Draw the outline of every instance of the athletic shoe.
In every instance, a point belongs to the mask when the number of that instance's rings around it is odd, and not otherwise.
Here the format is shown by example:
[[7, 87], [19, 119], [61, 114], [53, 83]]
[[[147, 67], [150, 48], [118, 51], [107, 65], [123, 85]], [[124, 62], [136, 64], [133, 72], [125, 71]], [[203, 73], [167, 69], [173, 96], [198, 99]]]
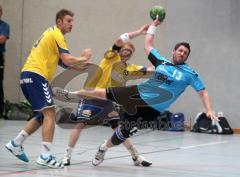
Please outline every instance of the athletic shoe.
[[67, 102], [71, 101], [72, 102], [76, 102], [78, 103], [80, 99], [74, 92], [70, 92], [67, 90], [65, 90], [59, 87], [56, 87], [52, 88], [53, 97], [58, 100], [60, 101]]
[[133, 162], [135, 166], [140, 166], [141, 165], [145, 167], [151, 166], [152, 164], [152, 163], [145, 159], [143, 156], [139, 155], [137, 159], [133, 159]]
[[20, 145], [16, 145], [13, 140], [10, 140], [5, 146], [9, 151], [19, 159], [25, 162], [29, 162], [29, 160], [27, 156], [24, 152], [24, 148]]
[[52, 168], [63, 168], [64, 166], [60, 161], [60, 163], [56, 161], [56, 158], [54, 156], [50, 155], [49, 157], [45, 158], [41, 155], [40, 155], [36, 161], [37, 164], [42, 166], [46, 166]]
[[61, 160], [61, 162], [64, 166], [68, 166], [72, 163], [70, 163], [71, 158], [66, 156]]
[[104, 161], [104, 157], [107, 150], [107, 148], [102, 146], [104, 145], [102, 144], [101, 146], [100, 144], [98, 151], [95, 156], [96, 157], [92, 160], [92, 164], [95, 166], [98, 166], [99, 165]]

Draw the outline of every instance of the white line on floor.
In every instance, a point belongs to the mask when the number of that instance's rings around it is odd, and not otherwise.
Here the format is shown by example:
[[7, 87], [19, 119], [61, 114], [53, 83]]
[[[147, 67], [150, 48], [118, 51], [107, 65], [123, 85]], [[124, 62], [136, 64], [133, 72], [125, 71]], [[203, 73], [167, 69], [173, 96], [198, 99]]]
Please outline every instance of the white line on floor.
[[219, 144], [224, 144], [228, 142], [229, 141], [220, 141], [218, 142], [213, 142], [202, 144], [195, 145], [187, 146], [180, 147], [180, 149], [187, 149], [201, 147], [205, 146], [209, 146]]

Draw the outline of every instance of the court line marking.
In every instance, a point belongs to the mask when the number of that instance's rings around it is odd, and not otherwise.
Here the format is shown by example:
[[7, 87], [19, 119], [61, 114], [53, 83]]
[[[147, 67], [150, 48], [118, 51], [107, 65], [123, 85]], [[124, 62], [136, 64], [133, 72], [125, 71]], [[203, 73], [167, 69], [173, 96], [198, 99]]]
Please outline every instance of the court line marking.
[[[178, 147], [165, 149], [163, 150], [152, 151], [143, 153], [139, 153], [142, 154], [151, 154], [155, 153], [171, 151], [180, 150], [191, 149], [201, 147], [212, 146], [220, 144], [225, 144], [229, 142], [227, 141], [220, 141], [216, 142], [212, 142], [200, 144], [187, 146]], [[5, 175], [9, 175], [16, 174], [25, 173], [37, 170], [49, 170], [50, 168], [36, 168], [34, 169], [30, 169], [18, 171], [12, 172], [3, 173], [2, 175], [0, 172], [0, 176]], [[107, 160], [123, 158], [131, 156], [132, 155], [121, 155], [123, 156], [119, 156], [107, 158], [106, 157], [105, 161]], [[77, 163], [73, 163], [70, 165], [75, 165], [91, 163], [93, 161], [87, 160], [89, 161], [84, 161]], [[61, 170], [60, 168], [59, 170]]]
[[[162, 152], [173, 151], [178, 150], [182, 150], [201, 147], [207, 146], [211, 146], [215, 145], [228, 143], [228, 141], [219, 141], [217, 142], [212, 142], [201, 144], [193, 145], [189, 146], [185, 146], [179, 147], [171, 148], [160, 150], [147, 152], [141, 153], [139, 154], [150, 154]], [[129, 157], [132, 155], [123, 155], [121, 156], [117, 156], [104, 159], [105, 160], [117, 159], [122, 158]], [[74, 163], [70, 165], [75, 165], [88, 163], [92, 161], [82, 161], [84, 162]]]
[[182, 149], [188, 149], [200, 147], [209, 146], [213, 145], [222, 144], [228, 143], [228, 141], [220, 141], [216, 142], [212, 142], [203, 144], [195, 145], [187, 146], [179, 147]]

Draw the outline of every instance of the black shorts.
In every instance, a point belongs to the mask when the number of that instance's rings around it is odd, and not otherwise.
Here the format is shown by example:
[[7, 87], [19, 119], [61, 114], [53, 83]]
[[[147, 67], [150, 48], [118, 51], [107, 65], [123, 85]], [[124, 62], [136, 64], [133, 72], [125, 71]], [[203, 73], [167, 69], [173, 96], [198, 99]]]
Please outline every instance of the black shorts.
[[150, 120], [152, 116], [153, 117], [154, 117], [159, 114], [159, 112], [146, 103], [140, 96], [138, 89], [136, 85], [132, 85], [134, 86], [118, 87], [108, 88], [106, 91], [106, 95], [107, 99], [111, 100], [121, 105], [123, 109], [123, 116], [127, 118], [127, 119], [131, 119], [133, 120], [137, 117], [144, 117], [147, 121], [147, 119]]
[[156, 110], [150, 107], [137, 107], [137, 111], [136, 114], [132, 115], [129, 114], [125, 112], [121, 114], [121, 121], [118, 123], [121, 124], [127, 129], [133, 129], [131, 128], [136, 127], [139, 129], [149, 129], [147, 128], [154, 129], [158, 129], [158, 118], [159, 118], [161, 114]]

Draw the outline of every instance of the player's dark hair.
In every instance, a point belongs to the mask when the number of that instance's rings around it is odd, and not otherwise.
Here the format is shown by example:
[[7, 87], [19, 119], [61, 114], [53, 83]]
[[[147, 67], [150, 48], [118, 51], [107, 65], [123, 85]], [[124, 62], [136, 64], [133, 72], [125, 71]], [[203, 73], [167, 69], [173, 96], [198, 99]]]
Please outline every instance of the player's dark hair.
[[181, 43], [177, 43], [174, 48], [174, 50], [176, 50], [181, 46], [187, 47], [186, 48], [189, 50], [188, 57], [191, 51], [190, 44], [186, 42], [179, 42]]
[[58, 19], [64, 20], [63, 19], [66, 15], [70, 15], [72, 18], [74, 15], [75, 14], [71, 11], [66, 9], [62, 9], [56, 13], [56, 24]]

